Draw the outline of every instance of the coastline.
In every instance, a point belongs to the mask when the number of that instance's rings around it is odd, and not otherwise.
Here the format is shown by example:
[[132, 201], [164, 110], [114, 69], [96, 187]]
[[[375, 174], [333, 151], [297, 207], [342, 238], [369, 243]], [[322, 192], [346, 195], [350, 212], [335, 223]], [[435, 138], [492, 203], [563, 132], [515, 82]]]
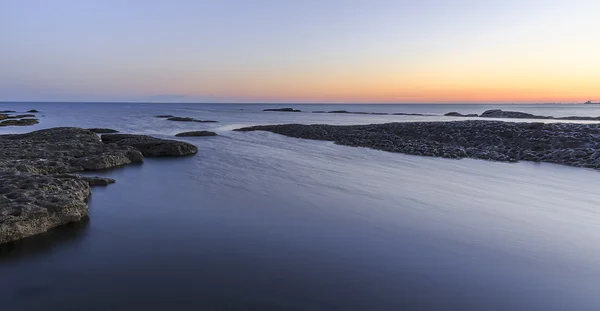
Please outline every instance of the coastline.
[[600, 124], [550, 123], [525, 123], [479, 120], [466, 121], [434, 122], [409, 122], [343, 126], [316, 124], [311, 125], [291, 124], [256, 126], [234, 129], [241, 132], [256, 131], [269, 131], [274, 133], [296, 138], [331, 141], [340, 145], [363, 147], [392, 152], [416, 155], [459, 159], [469, 158], [505, 162], [527, 161], [552, 163], [578, 167], [600, 169], [600, 131]]

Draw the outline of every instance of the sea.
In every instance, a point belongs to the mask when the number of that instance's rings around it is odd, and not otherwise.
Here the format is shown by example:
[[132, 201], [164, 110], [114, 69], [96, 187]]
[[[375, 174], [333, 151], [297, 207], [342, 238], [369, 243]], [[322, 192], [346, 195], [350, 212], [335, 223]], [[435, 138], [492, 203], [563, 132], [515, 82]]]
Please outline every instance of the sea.
[[[600, 171], [542, 163], [503, 163], [469, 159], [458, 160], [407, 155], [287, 137], [268, 132], [233, 132], [237, 128], [254, 125], [295, 123], [340, 125], [422, 121], [455, 121], [460, 119], [442, 116], [446, 112], [479, 113], [489, 109], [503, 109], [549, 116], [600, 116], [600, 105], [388, 105], [79, 103], [0, 103], [0, 110], [39, 110], [39, 125], [19, 127], [0, 127], [0, 135], [61, 126], [113, 128], [122, 132], [183, 140], [199, 147], [195, 156], [172, 158], [146, 158], [143, 164], [92, 173], [118, 180], [114, 185], [93, 188], [88, 219], [0, 248], [0, 310], [457, 310], [600, 311]], [[409, 116], [311, 113], [332, 110], [386, 113], [420, 113], [428, 116]], [[164, 114], [220, 121], [216, 123], [173, 122], [153, 117]], [[216, 131], [217, 137], [175, 138], [173, 134], [193, 130]], [[303, 112], [262, 112], [266, 108], [295, 107]]]

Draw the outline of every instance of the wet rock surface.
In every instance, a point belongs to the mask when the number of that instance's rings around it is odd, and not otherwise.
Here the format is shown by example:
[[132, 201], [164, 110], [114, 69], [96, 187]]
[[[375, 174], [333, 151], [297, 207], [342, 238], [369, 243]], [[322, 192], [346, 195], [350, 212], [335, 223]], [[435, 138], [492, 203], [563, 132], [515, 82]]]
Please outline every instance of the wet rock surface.
[[21, 114], [19, 115], [9, 115], [5, 118], [12, 119], [30, 118], [34, 118], [37, 116], [33, 114]]
[[446, 116], [463, 117], [478, 117], [478, 115], [476, 114], [463, 114], [456, 112], [450, 112], [443, 115]]
[[337, 144], [350, 146], [365, 147], [381, 150], [415, 155], [451, 158], [471, 158], [505, 162], [528, 161], [553, 163], [581, 167], [600, 169], [600, 124], [538, 123], [523, 123], [479, 120], [440, 122], [411, 122], [346, 126], [285, 124], [287, 125], [278, 125], [256, 126], [238, 129], [235, 131], [254, 131], [261, 130], [298, 138], [333, 141]]
[[191, 122], [210, 123], [217, 122], [219, 121], [209, 120], [199, 120], [194, 118], [188, 117], [168, 117], [167, 120], [172, 121], [187, 122]]
[[39, 119], [8, 119], [0, 122], [0, 126], [24, 126], [37, 124], [39, 123]]
[[214, 132], [208, 131], [192, 131], [188, 132], [184, 132], [176, 134], [175, 136], [180, 137], [202, 136], [216, 136], [218, 135]]
[[37, 113], [40, 111], [33, 109], [27, 111], [25, 112], [32, 113]]
[[100, 134], [105, 133], [118, 133], [119, 131], [113, 129], [105, 128], [88, 128], [88, 130], [93, 132], [96, 133]]
[[594, 121], [600, 121], [600, 117], [578, 116], [568, 116], [562, 117], [544, 116], [536, 115], [528, 113], [515, 111], [506, 111], [499, 109], [492, 109], [484, 112], [480, 115], [474, 114], [463, 114], [456, 112], [450, 112], [445, 114], [444, 116], [467, 117], [499, 118], [505, 118], [528, 119], [544, 119], [555, 120]]
[[301, 110], [299, 110], [292, 108], [271, 108], [267, 109], [263, 109], [263, 111], [268, 112], [301, 112]]
[[169, 118], [174, 117], [176, 116], [170, 115], [158, 115], [154, 117], [159, 118]]
[[44, 232], [54, 227], [79, 220], [87, 215], [87, 199], [90, 194], [90, 185], [110, 184], [110, 179], [81, 176], [68, 174], [73, 172], [109, 168], [142, 161], [143, 157], [139, 151], [131, 147], [103, 143], [96, 134], [86, 129], [65, 127], [41, 130], [23, 134], [0, 135], [0, 244]]
[[336, 110], [332, 111], [312, 111], [312, 113], [321, 113], [342, 114], [349, 114], [370, 115], [396, 115], [415, 116], [428, 116], [427, 114], [415, 113], [401, 113], [403, 112], [396, 113], [376, 112], [355, 112], [343, 110]]
[[166, 156], [178, 156], [191, 155], [197, 153], [198, 150], [196, 146], [182, 141], [162, 139], [144, 135], [122, 134], [105, 134], [101, 136], [102, 141], [108, 144], [114, 144], [122, 146], [131, 146], [138, 150], [145, 156], [155, 156], [159, 157]]

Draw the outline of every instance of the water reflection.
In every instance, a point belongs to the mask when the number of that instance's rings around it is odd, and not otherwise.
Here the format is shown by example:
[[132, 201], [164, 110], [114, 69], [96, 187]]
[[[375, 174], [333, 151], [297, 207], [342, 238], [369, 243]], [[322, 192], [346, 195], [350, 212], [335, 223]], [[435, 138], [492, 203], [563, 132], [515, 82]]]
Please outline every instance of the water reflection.
[[68, 224], [54, 228], [44, 233], [20, 240], [7, 243], [0, 245], [0, 262], [7, 262], [25, 259], [31, 257], [43, 256], [54, 251], [59, 248], [68, 248], [86, 236], [90, 222], [89, 217], [85, 216], [81, 221]]

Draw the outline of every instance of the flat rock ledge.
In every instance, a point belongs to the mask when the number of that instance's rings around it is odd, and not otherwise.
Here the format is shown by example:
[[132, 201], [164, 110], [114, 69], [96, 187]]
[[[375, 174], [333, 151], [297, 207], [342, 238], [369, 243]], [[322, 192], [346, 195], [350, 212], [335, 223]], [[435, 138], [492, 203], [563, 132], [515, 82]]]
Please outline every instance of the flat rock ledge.
[[528, 113], [515, 111], [506, 111], [499, 109], [492, 109], [484, 112], [480, 115], [474, 114], [463, 114], [456, 112], [450, 112], [445, 114], [444, 116], [463, 117], [471, 117], [494, 118], [502, 118], [525, 119], [555, 120], [590, 121], [600, 121], [600, 117], [578, 116], [568, 116], [562, 117], [544, 116], [536, 115]]
[[108, 128], [88, 128], [87, 130], [91, 131], [98, 134], [111, 133], [117, 133], [120, 131]]
[[87, 200], [90, 194], [90, 186], [112, 183], [110, 179], [74, 175], [69, 173], [82, 171], [104, 169], [142, 161], [143, 157], [140, 152], [132, 147], [103, 143], [97, 134], [87, 130], [78, 128], [55, 128], [20, 134], [0, 135], [0, 244], [20, 239], [44, 232], [54, 227], [79, 220], [86, 216], [88, 211]]
[[209, 120], [200, 120], [188, 117], [167, 117], [166, 120], [170, 121], [189, 122], [209, 123], [215, 123], [219, 121]]
[[267, 109], [263, 109], [264, 112], [301, 112], [301, 110], [299, 110], [292, 108], [269, 108]]
[[197, 147], [187, 143], [173, 140], [159, 139], [142, 135], [110, 134], [103, 135], [104, 141], [94, 132], [82, 128], [62, 127], [41, 130], [23, 134], [0, 135], [0, 244], [17, 240], [44, 232], [54, 227], [78, 221], [87, 216], [88, 210], [87, 201], [90, 195], [90, 186], [104, 186], [115, 182], [115, 179], [79, 175], [74, 172], [101, 170], [142, 162], [144, 157], [142, 153], [149, 156], [185, 155], [197, 152]]
[[196, 154], [198, 150], [196, 146], [182, 141], [171, 140], [156, 138], [150, 136], [144, 135], [120, 134], [105, 134], [101, 136], [102, 141], [109, 144], [114, 144], [122, 146], [130, 146], [140, 151], [145, 156], [154, 156], [158, 157], [169, 156], [182, 156]]
[[406, 113], [400, 112], [396, 113], [376, 112], [367, 112], [353, 111], [339, 110], [335, 110], [333, 111], [312, 111], [312, 113], [320, 113], [341, 114], [348, 114], [369, 115], [393, 115], [414, 116], [430, 116], [432, 115], [417, 113]]
[[24, 126], [38, 124], [40, 120], [31, 118], [32, 119], [11, 119], [5, 120], [0, 122], [0, 127], [5, 126]]
[[238, 129], [234, 131], [266, 131], [297, 138], [331, 141], [341, 145], [372, 148], [391, 152], [458, 159], [469, 158], [508, 162], [524, 161], [545, 162], [580, 167], [600, 169], [600, 124], [540, 123], [524, 123], [478, 120], [439, 122], [410, 122], [379, 124], [346, 126], [320, 125], [305, 125], [295, 124], [256, 126]]
[[218, 135], [214, 132], [208, 131], [191, 131], [189, 132], [184, 132], [176, 134], [175, 136], [180, 137], [184, 137], [203, 136], [216, 136]]

